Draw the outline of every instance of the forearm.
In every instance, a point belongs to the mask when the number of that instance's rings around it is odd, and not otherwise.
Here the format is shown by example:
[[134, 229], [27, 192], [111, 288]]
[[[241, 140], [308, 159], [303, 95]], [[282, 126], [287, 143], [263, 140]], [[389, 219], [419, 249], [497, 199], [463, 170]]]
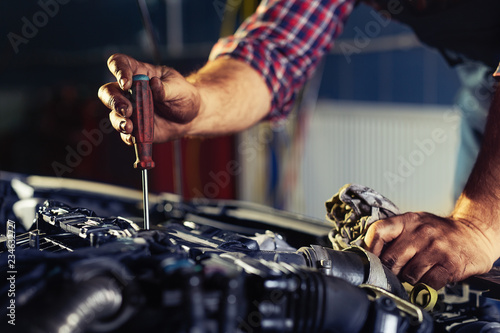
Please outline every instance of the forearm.
[[411, 212], [377, 221], [370, 226], [365, 237], [366, 248], [379, 256], [382, 262], [403, 280], [412, 284], [422, 282], [438, 289], [451, 282], [460, 281], [473, 275], [486, 273], [490, 270], [495, 260], [500, 257], [500, 90], [497, 90], [490, 109], [482, 147], [466, 186], [450, 217], [441, 217], [428, 213], [421, 212], [415, 213]]
[[186, 136], [206, 136], [227, 134], [237, 132], [250, 127], [264, 118], [269, 113], [271, 102], [271, 95], [263, 78], [249, 65], [241, 61], [226, 57], [218, 59], [208, 63], [198, 71], [187, 78], [199, 91], [201, 100], [199, 114], [186, 128]]
[[463, 221], [467, 221], [467, 225], [472, 228], [483, 234], [488, 241], [485, 245], [489, 247], [493, 260], [500, 257], [500, 89], [497, 89], [490, 108], [482, 146], [474, 167], [469, 178], [462, 194], [458, 200], [454, 210], [452, 216]]

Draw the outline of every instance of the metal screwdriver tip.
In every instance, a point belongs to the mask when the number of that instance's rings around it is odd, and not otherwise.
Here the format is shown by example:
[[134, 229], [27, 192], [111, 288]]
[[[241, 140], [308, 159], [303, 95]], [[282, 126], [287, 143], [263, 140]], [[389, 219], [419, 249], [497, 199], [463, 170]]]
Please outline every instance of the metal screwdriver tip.
[[142, 169], [142, 177], [143, 197], [143, 203], [144, 223], [144, 227], [145, 231], [150, 229], [149, 212], [148, 183], [147, 169]]

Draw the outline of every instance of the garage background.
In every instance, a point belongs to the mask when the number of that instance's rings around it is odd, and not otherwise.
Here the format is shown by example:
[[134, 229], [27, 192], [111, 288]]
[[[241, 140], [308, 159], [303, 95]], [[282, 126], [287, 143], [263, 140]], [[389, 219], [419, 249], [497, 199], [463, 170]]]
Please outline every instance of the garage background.
[[[153, 192], [181, 192], [185, 198], [202, 197], [247, 200], [319, 218], [324, 216], [324, 202], [346, 183], [359, 183], [370, 186], [390, 198], [403, 210], [424, 210], [446, 215], [453, 207], [452, 188], [459, 119], [453, 100], [459, 85], [457, 76], [438, 53], [421, 45], [409, 29], [395, 22], [381, 21], [372, 8], [360, 4], [354, 11], [337, 43], [305, 90], [292, 115], [283, 123], [261, 124], [239, 135], [219, 138], [181, 140], [181, 159], [175, 157], [173, 143], [156, 145], [154, 155], [157, 166], [150, 175], [150, 187]], [[154, 48], [144, 27], [136, 1], [46, 0], [21, 2], [10, 0], [0, 3], [0, 171], [90, 180], [140, 189], [140, 173], [133, 169], [134, 154], [108, 126], [106, 109], [97, 98], [97, 88], [113, 79], [106, 66], [106, 59], [113, 53], [125, 53], [145, 62], [155, 62]], [[186, 75], [204, 64], [212, 46], [219, 37], [231, 33], [241, 20], [255, 10], [258, 1], [236, 0], [146, 0], [162, 62]], [[346, 53], [346, 47], [353, 45], [360, 30], [369, 36], [367, 43], [352, 53]], [[175, 172], [175, 165], [181, 166], [182, 172]], [[175, 180], [182, 177], [182, 187]]]

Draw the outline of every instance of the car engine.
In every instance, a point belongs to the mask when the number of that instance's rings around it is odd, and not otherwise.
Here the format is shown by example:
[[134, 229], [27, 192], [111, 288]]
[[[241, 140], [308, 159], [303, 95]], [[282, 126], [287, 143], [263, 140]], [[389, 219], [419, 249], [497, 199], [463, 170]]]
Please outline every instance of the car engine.
[[183, 200], [173, 194], [162, 194], [151, 199], [152, 229], [142, 229], [140, 195], [123, 195], [124, 191], [97, 190], [94, 184], [86, 182], [75, 184], [59, 183], [55, 186], [52, 178], [9, 176], [1, 179], [2, 202], [1, 207], [0, 265], [6, 274], [0, 285], [2, 317], [2, 332], [167, 332], [359, 332], [500, 332], [500, 317], [496, 300], [500, 299], [499, 275], [496, 268], [487, 275], [472, 278], [437, 292], [426, 286], [405, 286], [374, 255], [357, 246], [335, 251], [329, 242], [328, 234], [332, 226], [325, 222], [245, 202], [222, 200]]

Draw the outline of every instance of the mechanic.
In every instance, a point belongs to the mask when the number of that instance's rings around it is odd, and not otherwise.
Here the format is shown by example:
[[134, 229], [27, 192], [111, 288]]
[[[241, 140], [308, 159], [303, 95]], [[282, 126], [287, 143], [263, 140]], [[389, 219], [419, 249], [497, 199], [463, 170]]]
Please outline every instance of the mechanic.
[[[322, 56], [331, 48], [334, 40], [342, 31], [344, 22], [355, 5], [355, 0], [268, 0], [262, 2], [255, 13], [242, 24], [234, 35], [222, 39], [213, 47], [208, 63], [198, 71], [185, 78], [172, 68], [143, 63], [123, 54], [115, 54], [108, 59], [108, 67], [118, 80], [100, 87], [99, 97], [110, 110], [110, 119], [113, 127], [120, 132], [123, 142], [131, 144], [132, 123], [130, 119], [132, 107], [124, 92], [130, 89], [133, 75], [144, 74], [149, 76], [155, 107], [155, 142], [163, 142], [186, 136], [210, 136], [234, 133], [248, 128], [262, 120], [277, 120], [285, 117], [290, 110], [297, 92], [311, 75]], [[403, 280], [412, 283], [423, 282], [440, 289], [445, 284], [489, 271], [496, 259], [500, 257], [500, 148], [500, 92], [495, 92], [487, 123], [482, 114], [480, 104], [489, 106], [490, 98], [482, 98], [472, 112], [464, 109], [473, 103], [463, 103], [465, 118], [470, 119], [468, 132], [480, 133], [486, 122], [482, 147], [474, 165], [474, 157], [469, 157], [474, 167], [451, 215], [443, 218], [426, 212], [408, 213], [376, 222], [369, 229], [365, 240], [366, 248], [374, 253]], [[422, 41], [439, 49], [449, 62], [471, 77], [490, 75], [500, 59], [500, 21], [497, 16], [500, 2], [496, 0], [375, 0], [369, 3], [389, 17], [410, 25]], [[479, 96], [467, 82], [462, 92], [466, 99]], [[483, 84], [484, 79], [478, 79], [479, 85]]]

